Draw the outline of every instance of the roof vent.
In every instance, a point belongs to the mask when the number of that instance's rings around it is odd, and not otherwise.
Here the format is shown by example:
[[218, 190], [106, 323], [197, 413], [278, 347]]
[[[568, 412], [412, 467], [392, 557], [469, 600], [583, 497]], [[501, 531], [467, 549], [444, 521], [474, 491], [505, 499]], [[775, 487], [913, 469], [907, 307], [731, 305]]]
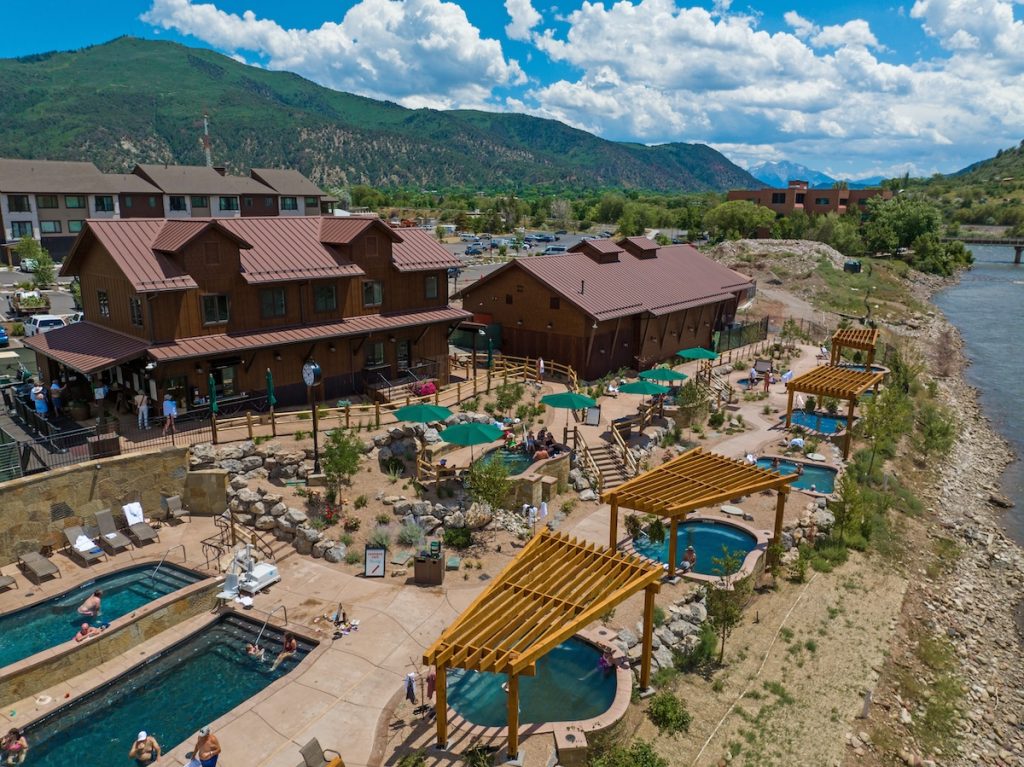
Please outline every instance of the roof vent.
[[222, 176], [226, 175], [226, 166], [213, 166], [213, 170]]

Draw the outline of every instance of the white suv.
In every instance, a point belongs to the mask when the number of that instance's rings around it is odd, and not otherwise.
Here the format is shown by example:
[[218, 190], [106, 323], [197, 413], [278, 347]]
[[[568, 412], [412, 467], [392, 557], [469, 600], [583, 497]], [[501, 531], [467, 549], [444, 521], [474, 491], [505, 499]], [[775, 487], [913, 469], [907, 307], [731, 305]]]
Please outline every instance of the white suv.
[[25, 336], [31, 336], [40, 333], [44, 333], [58, 327], [62, 327], [66, 325], [65, 320], [61, 317], [54, 315], [41, 314], [31, 316], [24, 322]]

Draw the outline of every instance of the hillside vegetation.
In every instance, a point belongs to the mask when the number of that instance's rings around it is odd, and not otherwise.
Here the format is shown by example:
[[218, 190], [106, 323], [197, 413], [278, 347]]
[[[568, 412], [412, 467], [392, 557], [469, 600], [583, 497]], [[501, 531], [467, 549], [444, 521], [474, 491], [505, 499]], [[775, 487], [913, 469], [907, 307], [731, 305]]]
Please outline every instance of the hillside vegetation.
[[214, 52], [161, 41], [122, 38], [78, 51], [0, 60], [0, 90], [5, 96], [5, 123], [0, 135], [0, 157], [92, 160], [105, 171], [128, 170], [135, 162], [203, 163], [199, 126], [204, 109], [210, 113], [214, 161], [236, 171], [265, 166], [293, 166], [324, 186], [372, 185], [382, 187], [501, 189], [537, 186], [554, 190], [615, 187], [659, 191], [712, 191], [759, 185], [755, 179], [709, 146], [677, 143], [652, 147], [608, 141], [558, 122], [523, 115], [469, 111], [414, 110], [321, 87], [294, 74], [250, 67]]

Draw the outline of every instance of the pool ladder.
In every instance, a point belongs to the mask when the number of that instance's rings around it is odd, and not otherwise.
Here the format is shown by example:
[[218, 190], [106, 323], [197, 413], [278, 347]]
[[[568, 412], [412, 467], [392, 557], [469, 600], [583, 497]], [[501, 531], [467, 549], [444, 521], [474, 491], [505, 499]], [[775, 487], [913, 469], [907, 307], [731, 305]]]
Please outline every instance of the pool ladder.
[[286, 606], [283, 604], [279, 604], [268, 613], [254, 644], [259, 647], [259, 642], [270, 619], [278, 610], [283, 610], [284, 614], [284, 622], [286, 626], [288, 623], [288, 614]]
[[157, 566], [150, 575], [149, 581], [152, 582], [160, 568], [161, 568], [170, 552], [178, 548], [181, 548], [183, 553], [183, 561], [187, 561], [187, 553], [184, 544], [178, 544], [166, 550]]

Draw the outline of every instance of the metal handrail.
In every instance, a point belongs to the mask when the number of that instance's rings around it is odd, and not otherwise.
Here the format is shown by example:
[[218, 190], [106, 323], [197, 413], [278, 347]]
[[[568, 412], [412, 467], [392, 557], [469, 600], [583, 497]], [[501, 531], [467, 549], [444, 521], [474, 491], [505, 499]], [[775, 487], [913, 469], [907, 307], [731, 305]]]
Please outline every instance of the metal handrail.
[[[218, 571], [220, 565], [219, 561], [224, 552], [223, 548], [211, 538], [201, 541], [205, 559], [204, 565], [207, 570], [211, 570], [212, 556], [216, 557]], [[210, 554], [212, 549], [213, 555]]]
[[170, 547], [166, 550], [157, 566], [150, 575], [149, 581], [151, 582], [155, 577], [158, 571], [159, 571], [170, 552], [177, 548], [181, 548], [183, 553], [183, 561], [187, 561], [187, 552], [183, 543], [180, 543]]
[[619, 430], [612, 424], [610, 430], [612, 434], [613, 440], [621, 453], [623, 461], [628, 473], [632, 476], [636, 476], [639, 472], [639, 467], [637, 461], [630, 451]]
[[273, 608], [268, 614], [254, 643], [258, 648], [259, 642], [270, 619], [277, 610], [284, 610], [284, 622], [286, 626], [289, 623], [287, 610], [286, 606], [282, 603]]

